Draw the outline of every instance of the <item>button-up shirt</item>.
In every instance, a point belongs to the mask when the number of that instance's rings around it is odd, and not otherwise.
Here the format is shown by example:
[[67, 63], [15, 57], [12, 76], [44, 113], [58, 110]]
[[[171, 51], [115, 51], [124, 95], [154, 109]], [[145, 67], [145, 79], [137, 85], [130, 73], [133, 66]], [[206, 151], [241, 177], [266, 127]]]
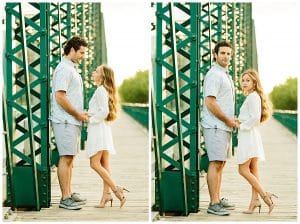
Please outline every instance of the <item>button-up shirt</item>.
[[68, 123], [76, 125], [81, 125], [81, 122], [79, 121], [73, 116], [66, 112], [57, 102], [55, 96], [55, 92], [60, 91], [65, 91], [67, 98], [75, 109], [79, 112], [83, 112], [83, 85], [82, 80], [80, 75], [76, 69], [76, 64], [67, 58], [63, 58], [56, 68], [54, 72], [52, 83], [51, 109], [50, 121], [57, 123]]
[[227, 131], [232, 131], [232, 128], [228, 127], [225, 123], [216, 117], [207, 107], [204, 99], [208, 96], [215, 96], [217, 103], [224, 114], [228, 117], [234, 119], [234, 103], [235, 99], [234, 94], [234, 85], [231, 77], [226, 69], [216, 63], [212, 67], [208, 72], [205, 77], [204, 84], [204, 88], [203, 86], [204, 92], [203, 113], [202, 126], [205, 128], [216, 128], [221, 129]]

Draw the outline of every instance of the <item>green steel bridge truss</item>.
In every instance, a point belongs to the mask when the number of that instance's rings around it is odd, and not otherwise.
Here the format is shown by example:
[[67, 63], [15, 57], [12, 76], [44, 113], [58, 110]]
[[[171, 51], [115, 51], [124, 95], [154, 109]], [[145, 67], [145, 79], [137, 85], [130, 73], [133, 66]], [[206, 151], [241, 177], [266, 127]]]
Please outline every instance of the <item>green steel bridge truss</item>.
[[155, 155], [155, 203], [152, 208], [159, 211], [161, 215], [167, 212], [173, 212], [187, 215], [191, 212], [199, 212], [199, 179], [200, 171], [207, 171], [208, 161], [201, 132], [200, 122], [202, 114], [201, 110], [203, 102], [203, 92], [202, 85], [205, 75], [213, 63], [212, 50], [215, 43], [224, 39], [229, 40], [234, 47], [235, 53], [230, 68], [236, 89], [236, 113], [242, 102], [243, 98], [239, 89], [239, 76], [247, 67], [257, 68], [257, 59], [254, 26], [251, 9], [251, 3], [155, 3], [155, 9], [156, 21], [153, 26], [155, 30], [155, 53], [153, 75], [153, 84], [151, 89], [152, 101], [151, 111], [152, 117], [152, 145]]
[[103, 16], [100, 3], [66, 3], [7, 3], [5, 8], [6, 14], [6, 29], [5, 48], [4, 89], [2, 93], [3, 101], [3, 120], [5, 135], [7, 182], [7, 194], [5, 204], [13, 208], [20, 207], [32, 208], [36, 210], [51, 206], [51, 166], [58, 161], [58, 155], [48, 119], [50, 108], [51, 79], [54, 69], [60, 61], [63, 54], [62, 48], [67, 40], [75, 34], [87, 38], [89, 45], [86, 58], [80, 66], [81, 74], [84, 81], [85, 108], [90, 97], [95, 88], [90, 79], [91, 72], [96, 66], [107, 62]]

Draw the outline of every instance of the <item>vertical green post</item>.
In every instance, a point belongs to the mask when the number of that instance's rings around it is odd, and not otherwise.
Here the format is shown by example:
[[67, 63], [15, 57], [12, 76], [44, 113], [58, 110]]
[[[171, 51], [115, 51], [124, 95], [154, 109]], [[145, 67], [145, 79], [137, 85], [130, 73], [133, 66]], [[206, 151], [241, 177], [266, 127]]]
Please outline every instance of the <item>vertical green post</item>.
[[155, 104], [152, 106], [156, 107], [153, 109], [156, 113], [156, 120], [153, 121], [156, 123], [156, 140], [158, 144], [153, 146], [156, 146], [155, 150], [156, 156], [155, 164], [156, 170], [155, 174], [156, 178], [155, 183], [155, 209], [159, 209], [161, 216], [164, 211], [164, 204], [162, 192], [161, 174], [162, 172], [162, 160], [160, 154], [160, 150], [162, 146], [162, 126], [161, 128], [162, 120], [162, 112], [160, 106], [162, 103], [162, 85], [163, 81], [162, 74], [162, 15], [163, 17], [162, 10], [162, 3], [157, 3], [156, 10], [156, 33], [155, 62], [155, 66], [153, 78], [153, 92], [154, 96], [153, 96]]
[[31, 106], [30, 89], [28, 65], [27, 46], [26, 40], [25, 25], [25, 20], [23, 15], [22, 4], [23, 3], [18, 3], [19, 5], [20, 21], [21, 33], [20, 31], [22, 43], [21, 44], [22, 48], [23, 66], [25, 85], [25, 90], [26, 106], [27, 110], [26, 113], [28, 125], [29, 144], [31, 156], [31, 163], [33, 178], [33, 182], [35, 206], [36, 210], [40, 210], [40, 205], [38, 188], [37, 171], [35, 153], [34, 141], [33, 137], [34, 133], [33, 132], [32, 115]]
[[177, 132], [179, 156], [180, 157], [179, 161], [180, 165], [181, 181], [182, 187], [181, 185], [182, 193], [183, 209], [184, 215], [188, 215], [187, 193], [186, 184], [184, 157], [183, 146], [182, 132], [181, 115], [180, 101], [179, 82], [178, 66], [177, 55], [177, 45], [176, 38], [175, 23], [173, 19], [173, 3], [169, 3], [170, 23], [170, 31], [171, 37], [170, 39], [172, 51], [172, 71], [170, 71], [175, 75], [174, 79], [175, 95], [175, 105], [177, 117], [176, 121], [177, 125]]
[[2, 91], [2, 106], [3, 112], [2, 116], [3, 120], [3, 125], [5, 146], [6, 158], [7, 176], [8, 174], [7, 183], [7, 190], [10, 194], [8, 195], [8, 199], [7, 199], [11, 205], [12, 210], [15, 210], [16, 206], [15, 205], [15, 198], [14, 187], [14, 183], [11, 178], [13, 174], [13, 165], [11, 149], [11, 144], [10, 146], [11, 138], [10, 133], [8, 120], [7, 113], [7, 102], [6, 98], [5, 93], [6, 92]]

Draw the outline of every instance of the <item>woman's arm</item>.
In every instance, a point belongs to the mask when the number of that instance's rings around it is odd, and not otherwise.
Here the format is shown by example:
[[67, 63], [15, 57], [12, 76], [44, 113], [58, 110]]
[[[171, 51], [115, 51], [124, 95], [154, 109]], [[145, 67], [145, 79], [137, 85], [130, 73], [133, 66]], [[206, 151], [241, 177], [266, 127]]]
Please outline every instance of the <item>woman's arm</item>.
[[108, 94], [104, 88], [105, 87], [101, 87], [96, 90], [96, 108], [97, 108], [95, 113], [93, 114], [91, 114], [90, 122], [92, 123], [96, 122], [100, 122], [104, 120], [107, 116], [109, 112], [108, 99]]
[[249, 130], [260, 123], [261, 115], [261, 101], [260, 97], [256, 94], [253, 94], [248, 96], [248, 109], [249, 115], [250, 115], [248, 119], [240, 124], [240, 129], [243, 130]]

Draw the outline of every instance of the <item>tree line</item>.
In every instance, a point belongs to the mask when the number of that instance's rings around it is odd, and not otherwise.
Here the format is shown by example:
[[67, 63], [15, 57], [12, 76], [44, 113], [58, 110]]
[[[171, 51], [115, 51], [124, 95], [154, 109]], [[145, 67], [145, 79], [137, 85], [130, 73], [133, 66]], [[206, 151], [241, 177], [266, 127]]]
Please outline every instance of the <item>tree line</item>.
[[273, 89], [269, 96], [271, 100], [273, 105], [273, 109], [288, 110], [297, 110], [297, 78], [294, 78], [290, 77], [282, 84], [276, 85]]

